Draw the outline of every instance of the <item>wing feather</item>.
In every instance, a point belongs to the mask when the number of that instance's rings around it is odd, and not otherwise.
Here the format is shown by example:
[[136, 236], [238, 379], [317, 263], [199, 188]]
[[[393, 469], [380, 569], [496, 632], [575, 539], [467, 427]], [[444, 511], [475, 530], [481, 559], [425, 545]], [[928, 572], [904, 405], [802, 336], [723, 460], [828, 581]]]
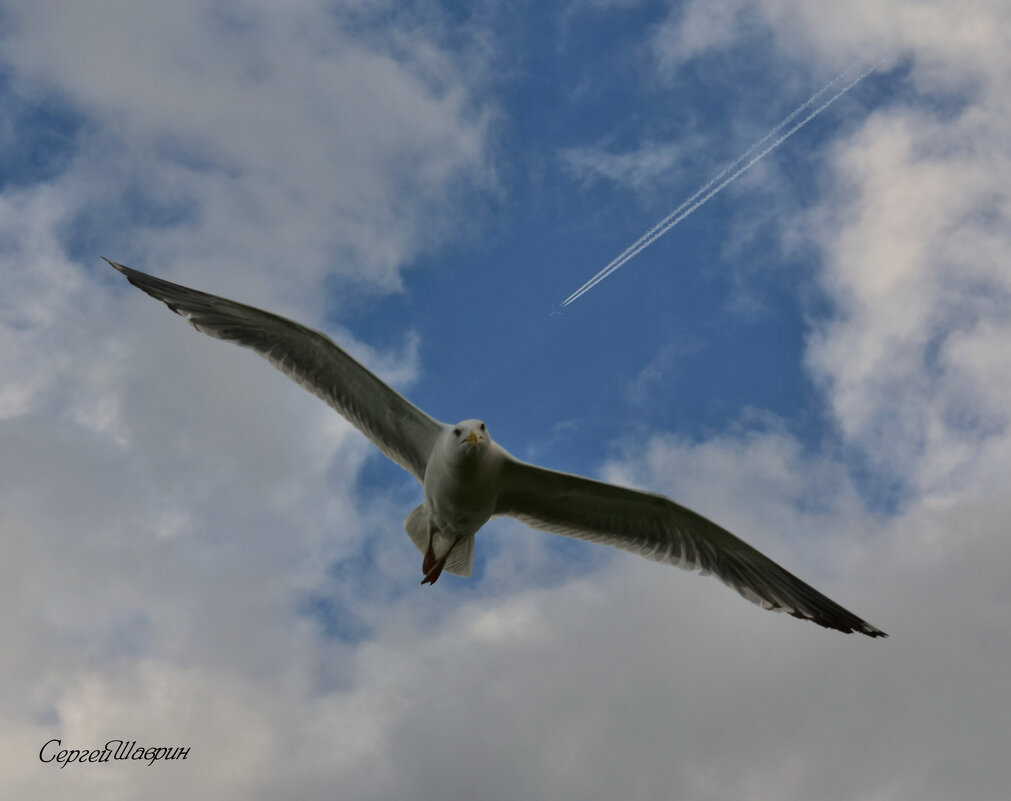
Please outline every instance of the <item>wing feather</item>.
[[888, 636], [839, 605], [722, 527], [661, 495], [637, 491], [525, 463], [510, 457], [504, 463], [496, 514], [512, 516], [534, 528], [613, 546], [688, 570], [711, 573], [752, 602], [771, 610], [785, 611], [798, 618], [809, 619], [825, 627], [849, 633], [857, 631], [872, 637]]
[[423, 481], [427, 461], [443, 424], [426, 414], [356, 361], [324, 334], [272, 313], [166, 281], [106, 259], [135, 286], [164, 303], [174, 312], [186, 318], [200, 332], [251, 349], [306, 389], [319, 397], [352, 423], [390, 458]]

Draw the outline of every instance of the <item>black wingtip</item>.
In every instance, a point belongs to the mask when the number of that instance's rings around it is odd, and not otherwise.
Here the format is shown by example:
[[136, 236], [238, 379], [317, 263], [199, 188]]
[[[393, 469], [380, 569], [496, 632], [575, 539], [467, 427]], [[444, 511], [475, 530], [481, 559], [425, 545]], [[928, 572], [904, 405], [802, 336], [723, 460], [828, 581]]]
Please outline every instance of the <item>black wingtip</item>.
[[124, 275], [128, 275], [130, 268], [129, 268], [106, 257], [102, 256], [101, 258], [107, 262], [111, 266]]
[[889, 634], [862, 620], [851, 615], [852, 619], [846, 619], [827, 622], [815, 619], [815, 621], [828, 628], [832, 628], [847, 633], [859, 633], [872, 638], [887, 638]]
[[848, 621], [844, 622], [840, 625], [820, 623], [829, 628], [835, 628], [846, 633], [859, 633], [872, 638], [887, 638], [889, 635], [885, 632], [862, 620], [855, 622]]

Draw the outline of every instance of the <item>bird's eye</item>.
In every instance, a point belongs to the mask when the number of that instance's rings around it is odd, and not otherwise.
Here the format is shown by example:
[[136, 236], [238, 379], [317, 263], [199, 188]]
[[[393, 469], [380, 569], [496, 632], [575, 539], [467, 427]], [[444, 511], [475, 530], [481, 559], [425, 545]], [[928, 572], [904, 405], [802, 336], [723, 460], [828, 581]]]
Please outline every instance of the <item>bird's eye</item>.
[[481, 431], [485, 431], [486, 430], [486, 426], [485, 423], [482, 422], [480, 425], [480, 429]]
[[461, 428], [455, 428], [453, 432], [455, 437], [456, 436], [460, 436], [461, 432]]

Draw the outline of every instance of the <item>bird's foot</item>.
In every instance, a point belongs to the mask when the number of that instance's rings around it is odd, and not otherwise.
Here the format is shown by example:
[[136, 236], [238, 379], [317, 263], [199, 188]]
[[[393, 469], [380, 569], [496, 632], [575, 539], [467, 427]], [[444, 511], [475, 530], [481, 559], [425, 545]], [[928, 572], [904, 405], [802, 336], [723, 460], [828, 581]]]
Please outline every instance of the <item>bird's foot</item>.
[[445, 563], [445, 556], [439, 560], [427, 570], [421, 583], [422, 585], [427, 584], [434, 585], [442, 573]]
[[423, 562], [423, 571], [425, 574], [421, 584], [430, 584], [434, 585], [440, 576], [445, 566], [447, 559], [460, 539], [453, 541], [446, 553], [440, 558], [436, 558], [430, 541]]
[[441, 559], [436, 558], [432, 544], [432, 539], [430, 536], [429, 544], [424, 557], [422, 568], [424, 575], [421, 584], [434, 584], [438, 579], [443, 569], [445, 562], [445, 556]]
[[435, 567], [438, 560], [436, 558], [430, 540], [429, 545], [424, 557], [422, 569], [427, 578], [427, 576]]

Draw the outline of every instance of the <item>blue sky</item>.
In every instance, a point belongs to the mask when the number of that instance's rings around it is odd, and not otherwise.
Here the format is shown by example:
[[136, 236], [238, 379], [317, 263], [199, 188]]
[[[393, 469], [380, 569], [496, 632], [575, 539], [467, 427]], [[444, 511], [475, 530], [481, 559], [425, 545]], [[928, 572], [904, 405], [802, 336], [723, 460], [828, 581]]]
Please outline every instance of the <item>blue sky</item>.
[[[112, 797], [495, 798], [1004, 799], [1006, 791], [1008, 620], [1009, 321], [1009, 11], [997, 0], [814, 4], [798, 0], [540, 3], [176, 2], [0, 3], [0, 527], [7, 555], [0, 570], [4, 632], [0, 783], [11, 797]], [[100, 256], [319, 327], [439, 419], [484, 418], [496, 440], [521, 459], [664, 493], [716, 520], [888, 633], [887, 642], [845, 636], [752, 606], [720, 584], [626, 554], [494, 521], [478, 535], [476, 575], [419, 588], [420, 560], [401, 523], [421, 498], [420, 487], [333, 412], [251, 354], [198, 335], [107, 267]], [[880, 60], [875, 71], [718, 195], [559, 314], [560, 302], [849, 65]], [[193, 748], [187, 764], [52, 766], [37, 759], [45, 741], [92, 749], [115, 737]]]
[[[767, 196], [749, 175], [606, 283], [559, 316], [551, 314], [566, 295], [747, 148], [755, 140], [833, 75], [826, 71], [805, 82], [779, 64], [768, 64], [768, 74], [742, 76], [720, 62], [710, 75], [701, 64], [675, 80], [643, 86], [642, 66], [629, 62], [628, 52], [664, 11], [658, 6], [635, 10], [615, 40], [610, 37], [612, 13], [566, 14], [541, 9], [523, 17], [523, 34], [508, 42], [512, 73], [503, 79], [503, 161], [496, 162], [502, 193], [460, 227], [479, 227], [480, 237], [455, 243], [411, 265], [410, 290], [352, 311], [355, 328], [374, 341], [406, 327], [422, 333], [426, 380], [415, 392], [428, 405], [443, 400], [443, 382], [458, 383], [448, 418], [478, 406], [507, 425], [517, 398], [523, 398], [523, 417], [514, 435], [535, 441], [562, 420], [593, 427], [593, 434], [558, 443], [561, 459], [576, 450], [582, 463], [603, 457], [600, 447], [640, 425], [663, 425], [696, 440], [707, 430], [726, 427], [752, 406], [808, 426], [821, 405], [799, 363], [808, 315], [825, 314], [802, 258], [789, 256], [759, 223], [729, 254], [733, 215], [751, 215]], [[816, 182], [810, 163], [851, 114], [865, 114], [861, 86], [768, 159], [791, 173], [778, 204], [789, 211]], [[652, 145], [680, 149], [675, 162], [640, 193], [602, 177], [576, 174], [565, 154], [584, 147], [618, 155]], [[725, 104], [759, 91], [768, 95], [764, 107], [746, 101], [740, 110], [712, 106], [713, 86], [725, 93]], [[460, 382], [455, 360], [476, 364], [490, 359], [495, 370]], [[635, 379], [659, 360], [663, 368], [635, 394]], [[771, 94], [779, 71], [795, 89], [778, 98]], [[649, 413], [629, 408], [629, 392]], [[700, 131], [689, 146], [681, 146], [679, 138]], [[454, 352], [451, 363], [439, 354]]]

